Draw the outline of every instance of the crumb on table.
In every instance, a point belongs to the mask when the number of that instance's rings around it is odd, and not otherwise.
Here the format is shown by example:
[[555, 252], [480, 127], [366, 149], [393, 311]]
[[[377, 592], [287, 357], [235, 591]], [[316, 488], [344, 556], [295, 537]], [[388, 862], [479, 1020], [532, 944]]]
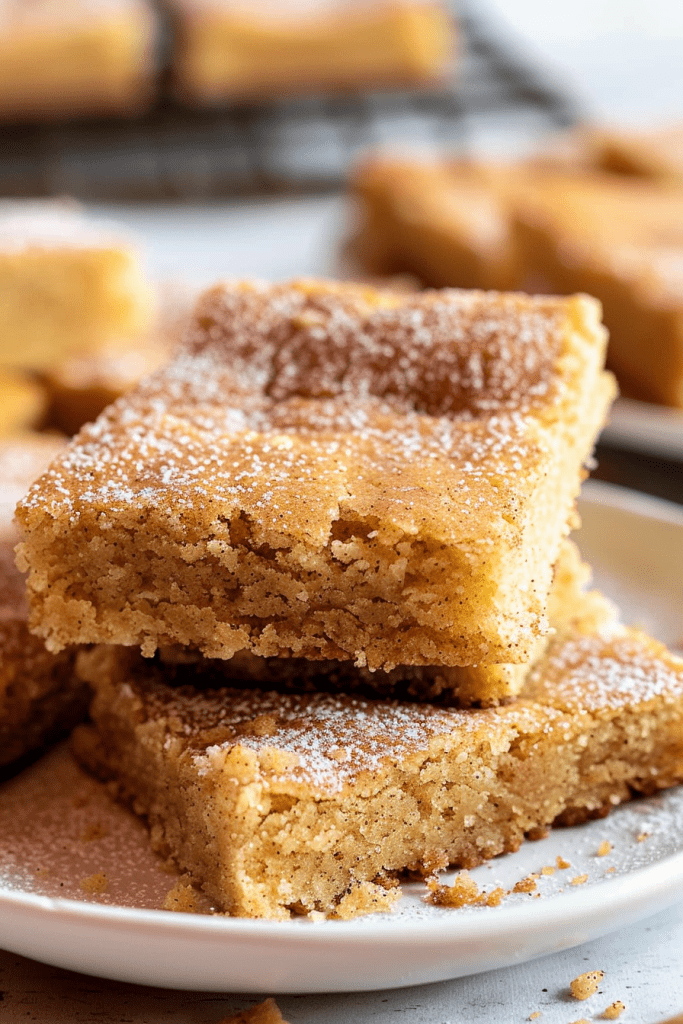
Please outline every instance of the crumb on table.
[[558, 855], [556, 859], [556, 864], [558, 869], [563, 870], [567, 869], [571, 867], [571, 863]]
[[578, 1000], [584, 1000], [595, 994], [598, 990], [600, 984], [604, 978], [605, 972], [601, 970], [594, 970], [582, 974], [578, 976], [570, 982], [571, 995]]
[[597, 851], [596, 855], [599, 857], [603, 857], [608, 855], [612, 851], [613, 847], [611, 842], [607, 840], [603, 840], [600, 844]]
[[613, 1020], [618, 1018], [623, 1013], [626, 1008], [625, 1004], [620, 1000], [616, 1000], [607, 1007], [601, 1016], [605, 1019]]
[[574, 886], [582, 885], [588, 880], [588, 876], [585, 872], [584, 874], [578, 875], [571, 879], [571, 884]]

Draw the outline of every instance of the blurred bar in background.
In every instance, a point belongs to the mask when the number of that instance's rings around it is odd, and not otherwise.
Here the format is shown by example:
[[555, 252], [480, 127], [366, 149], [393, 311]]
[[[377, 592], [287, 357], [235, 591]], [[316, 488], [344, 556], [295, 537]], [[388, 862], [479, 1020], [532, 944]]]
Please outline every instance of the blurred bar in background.
[[[255, 102], [230, 103], [227, 81], [204, 88], [190, 85], [191, 46], [187, 16], [176, 38], [185, 41], [172, 77], [174, 35], [167, 20], [157, 31], [157, 52], [161, 65], [158, 96], [151, 110], [141, 116], [36, 122], [34, 118], [12, 117], [10, 107], [2, 102], [3, 77], [0, 81], [0, 110], [5, 110], [0, 159], [0, 195], [71, 195], [82, 199], [121, 200], [204, 199], [248, 194], [332, 190], [342, 185], [351, 165], [363, 151], [381, 145], [439, 147], [461, 153], [470, 152], [481, 134], [502, 129], [506, 139], [527, 143], [575, 122], [580, 113], [569, 92], [504, 37], [473, 4], [463, 2], [436, 15], [437, 5], [407, 0], [408, 47], [397, 42], [372, 76], [369, 57], [354, 69], [359, 79], [354, 86], [352, 59], [327, 73], [328, 91], [321, 67], [304, 69], [310, 86], [292, 78], [289, 90], [309, 95], [282, 97], [288, 64], [271, 72], [270, 88], [278, 94]], [[389, 34], [407, 30], [399, 17], [386, 13], [406, 4], [377, 2], [373, 33], [385, 45]], [[256, 94], [256, 56], [251, 65], [252, 78], [233, 85], [236, 92]], [[415, 25], [425, 37], [437, 35], [430, 54], [415, 61], [417, 51], [426, 49], [415, 36]], [[179, 90], [196, 101], [213, 100], [213, 106], [187, 106], [171, 95]], [[455, 54], [444, 79], [438, 66], [452, 47]], [[10, 27], [0, 19], [0, 47]], [[178, 1], [172, 9], [187, 12], [191, 4]], [[442, 37], [450, 24], [454, 43]], [[393, 75], [398, 85], [388, 89], [387, 80]], [[424, 77], [421, 87], [404, 84]], [[234, 4], [212, 4], [229, 11]], [[266, 55], [256, 45], [261, 65]], [[139, 114], [134, 103], [126, 115]], [[334, 33], [328, 25], [328, 46]], [[214, 105], [224, 96], [225, 106]], [[98, 5], [81, 1], [89, 9]]]

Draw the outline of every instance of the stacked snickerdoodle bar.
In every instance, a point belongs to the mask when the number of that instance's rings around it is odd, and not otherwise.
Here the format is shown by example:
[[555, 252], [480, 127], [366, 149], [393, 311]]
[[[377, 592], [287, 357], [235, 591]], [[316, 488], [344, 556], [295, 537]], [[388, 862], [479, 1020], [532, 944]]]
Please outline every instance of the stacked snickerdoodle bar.
[[277, 917], [314, 912], [346, 917], [391, 905], [397, 874], [407, 869], [427, 874], [451, 864], [470, 865], [509, 849], [558, 819], [577, 820], [604, 812], [634, 791], [653, 791], [683, 778], [681, 663], [652, 641], [616, 625], [611, 605], [580, 589], [584, 570], [567, 540], [583, 469], [615, 389], [603, 368], [605, 333], [594, 301], [450, 291], [405, 295], [354, 285], [296, 282], [284, 285], [222, 285], [202, 297], [177, 358], [86, 426], [17, 507], [33, 626], [54, 653], [71, 643], [100, 645], [80, 655], [79, 670], [95, 689], [91, 725], [77, 732], [76, 751], [150, 821], [153, 844], [204, 887], [218, 908], [242, 916]]

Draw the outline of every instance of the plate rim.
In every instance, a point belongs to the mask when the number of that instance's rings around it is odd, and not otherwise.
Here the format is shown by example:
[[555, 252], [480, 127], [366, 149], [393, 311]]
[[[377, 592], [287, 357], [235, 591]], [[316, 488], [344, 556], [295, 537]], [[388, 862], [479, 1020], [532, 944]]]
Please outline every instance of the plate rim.
[[[312, 937], [316, 943], [333, 944], [340, 938], [369, 943], [381, 937], [383, 942], [397, 947], [413, 943], [424, 932], [431, 933], [438, 921], [440, 945], [450, 939], [459, 941], [474, 940], [491, 931], [490, 911], [496, 914], [496, 934], [510, 935], [527, 925], [538, 924], [538, 907], [529, 903], [518, 903], [486, 908], [463, 914], [445, 914], [438, 917], [402, 918], [400, 929], [395, 927], [396, 917], [389, 912], [346, 921], [326, 920], [322, 921], [253, 919], [142, 908], [125, 907], [29, 893], [2, 888], [0, 892], [0, 914], [3, 908], [30, 911], [56, 919], [61, 916], [87, 924], [96, 922], [112, 927], [146, 927], [156, 930], [160, 925], [169, 937], [175, 933], [184, 938], [222, 935], [232, 938], [295, 938], [300, 942]], [[565, 918], [567, 906], [573, 908], [586, 892], [606, 897], [593, 900], [595, 908], [588, 918], [599, 917], [617, 908], [632, 895], [631, 891], [635, 883], [639, 900], [654, 898], [679, 885], [683, 877], [683, 848], [640, 868], [595, 883], [585, 890], [578, 888], [548, 896], [543, 900], [544, 925], [558, 924]], [[667, 869], [661, 878], [663, 867]]]

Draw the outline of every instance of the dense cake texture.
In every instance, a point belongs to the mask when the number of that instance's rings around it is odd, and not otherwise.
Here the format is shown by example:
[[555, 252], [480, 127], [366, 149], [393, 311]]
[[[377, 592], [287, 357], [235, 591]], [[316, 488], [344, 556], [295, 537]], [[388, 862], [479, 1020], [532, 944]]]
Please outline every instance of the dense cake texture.
[[75, 651], [71, 647], [55, 655], [47, 652], [42, 641], [29, 633], [27, 621], [28, 613], [24, 595], [24, 579], [14, 565], [14, 546], [17, 540], [12, 524], [14, 506], [29, 484], [63, 446], [63, 441], [48, 436], [33, 438], [19, 438], [0, 442], [0, 768], [41, 747], [76, 723], [84, 714], [87, 705], [88, 689], [74, 674]]
[[605, 339], [597, 305], [585, 296], [561, 300], [450, 291], [412, 296], [349, 285], [304, 282], [275, 286], [223, 285], [201, 298], [184, 349], [175, 360], [88, 425], [30, 492], [17, 511], [25, 536], [18, 563], [27, 569], [33, 627], [54, 651], [75, 641], [140, 645], [146, 654], [167, 645], [193, 646], [209, 657], [229, 658], [243, 649], [258, 655], [348, 660], [375, 670], [400, 664], [445, 665], [519, 664], [530, 661], [547, 629], [546, 605], [553, 571], [587, 457], [613, 394], [613, 380], [602, 371]]
[[449, 710], [432, 705], [366, 700], [348, 695], [267, 693], [250, 690], [196, 688], [195, 668], [188, 665], [183, 686], [168, 687], [159, 668], [129, 649], [102, 646], [80, 656], [80, 670], [96, 689], [91, 725], [77, 730], [75, 741], [78, 758], [104, 778], [115, 780], [119, 794], [149, 820], [153, 845], [203, 887], [219, 909], [237, 916], [275, 918], [318, 912], [343, 918], [392, 906], [396, 876], [405, 869], [427, 875], [450, 864], [469, 868], [500, 853], [517, 849], [526, 835], [537, 835], [554, 822], [576, 823], [605, 813], [635, 793], [654, 793], [683, 779], [683, 662], [641, 633], [613, 626], [593, 634], [576, 629], [557, 637], [529, 679], [522, 699], [498, 709]]
[[[423, 700], [457, 706], [494, 706], [518, 694], [532, 666], [546, 649], [548, 638], [540, 638], [533, 660], [524, 664], [463, 666], [423, 666], [399, 665], [390, 670], [372, 670], [349, 661], [294, 658], [260, 657], [244, 650], [227, 661], [202, 658], [199, 653], [183, 647], [165, 648], [158, 653], [159, 667], [169, 685], [188, 671], [187, 666], [193, 664], [196, 686], [200, 676], [203, 686], [220, 686], [227, 675], [235, 686], [270, 688], [308, 692], [353, 692], [372, 697], [383, 696]], [[561, 548], [548, 601], [548, 616], [553, 634], [573, 629], [593, 629], [617, 620], [618, 610], [598, 592], [584, 590], [590, 578], [590, 569], [582, 560], [574, 543], [566, 539]]]
[[0, 118], [36, 121], [82, 115], [118, 114], [127, 115], [139, 113], [149, 105], [152, 96], [153, 20], [152, 8], [142, 0], [58, 0], [4, 0], [0, 12]]
[[369, 0], [361, 5], [344, 3], [303, 3], [299, 0], [271, 3], [225, 0], [169, 0], [175, 23], [174, 75], [177, 92], [187, 101], [203, 104], [279, 96], [436, 82], [446, 74], [452, 54], [454, 30], [450, 13], [438, 0]]
[[58, 201], [7, 201], [0, 202], [0, 365], [42, 370], [54, 365], [68, 355], [97, 351], [104, 346], [129, 347], [148, 329], [152, 315], [152, 295], [133, 244], [114, 226], [89, 219], [75, 204]]

